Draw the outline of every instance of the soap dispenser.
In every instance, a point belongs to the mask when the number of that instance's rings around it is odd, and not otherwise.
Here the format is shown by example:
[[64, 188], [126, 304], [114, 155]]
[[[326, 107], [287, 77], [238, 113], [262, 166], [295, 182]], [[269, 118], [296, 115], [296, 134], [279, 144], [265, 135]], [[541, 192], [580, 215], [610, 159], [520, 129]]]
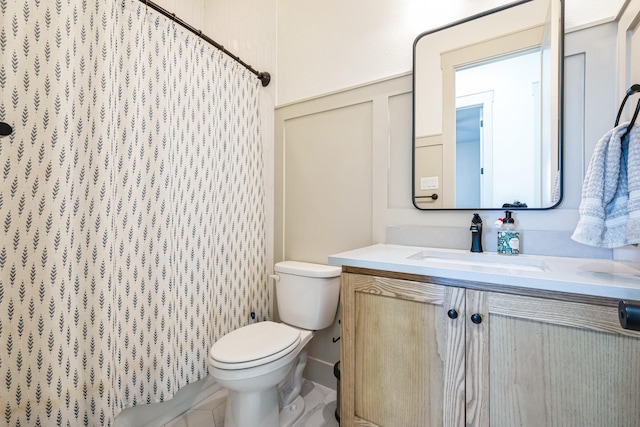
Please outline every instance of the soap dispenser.
[[516, 255], [520, 253], [520, 241], [519, 232], [516, 231], [515, 220], [512, 216], [512, 212], [507, 210], [504, 217], [501, 222], [501, 226], [497, 234], [497, 250], [499, 254], [512, 255]]

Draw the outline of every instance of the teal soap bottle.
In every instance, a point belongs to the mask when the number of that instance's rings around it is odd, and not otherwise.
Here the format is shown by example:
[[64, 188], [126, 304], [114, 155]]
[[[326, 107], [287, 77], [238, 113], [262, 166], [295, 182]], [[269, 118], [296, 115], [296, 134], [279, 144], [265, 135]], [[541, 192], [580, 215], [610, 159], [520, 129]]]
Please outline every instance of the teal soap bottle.
[[512, 212], [507, 210], [505, 213], [505, 217], [502, 221], [502, 225], [497, 233], [497, 250], [499, 254], [510, 255], [518, 255], [520, 252], [520, 233], [516, 230], [515, 220], [512, 216]]

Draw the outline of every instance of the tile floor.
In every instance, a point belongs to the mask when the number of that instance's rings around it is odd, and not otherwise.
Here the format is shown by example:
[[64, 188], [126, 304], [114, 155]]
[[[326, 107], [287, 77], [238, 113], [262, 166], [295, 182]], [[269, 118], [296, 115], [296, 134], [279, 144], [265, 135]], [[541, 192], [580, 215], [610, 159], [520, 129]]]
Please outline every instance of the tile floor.
[[[324, 386], [304, 379], [301, 395], [305, 403], [305, 411], [301, 418], [292, 427], [339, 427], [335, 418], [336, 400], [336, 391]], [[165, 424], [164, 427], [223, 427], [226, 397], [226, 390], [222, 389], [181, 416]]]

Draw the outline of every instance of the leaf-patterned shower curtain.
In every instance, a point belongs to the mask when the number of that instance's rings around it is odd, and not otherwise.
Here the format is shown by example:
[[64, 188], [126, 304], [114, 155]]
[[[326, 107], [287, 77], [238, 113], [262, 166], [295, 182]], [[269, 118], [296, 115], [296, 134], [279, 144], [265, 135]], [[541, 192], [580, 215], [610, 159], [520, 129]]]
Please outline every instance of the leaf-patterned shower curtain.
[[178, 388], [207, 376], [207, 349], [222, 335], [247, 323], [252, 311], [262, 320], [270, 316], [267, 290], [264, 197], [258, 111], [258, 80], [228, 57], [134, 0], [107, 2], [100, 0], [0, 0], [0, 120], [13, 125], [14, 133], [0, 142], [0, 424], [11, 426], [43, 426], [110, 425], [123, 407], [167, 400]]

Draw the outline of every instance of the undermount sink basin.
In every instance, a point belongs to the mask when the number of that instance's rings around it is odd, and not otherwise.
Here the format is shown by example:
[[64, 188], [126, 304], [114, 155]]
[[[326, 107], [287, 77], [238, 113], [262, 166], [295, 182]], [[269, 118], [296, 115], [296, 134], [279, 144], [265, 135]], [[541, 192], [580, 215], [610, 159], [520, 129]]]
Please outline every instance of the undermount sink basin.
[[460, 251], [423, 250], [413, 255], [408, 257], [408, 259], [423, 261], [427, 263], [442, 264], [446, 264], [452, 267], [455, 265], [461, 266], [474, 266], [508, 270], [535, 271], [549, 271], [548, 267], [542, 260], [519, 255], [517, 256], [502, 255], [486, 253], [475, 253]]

